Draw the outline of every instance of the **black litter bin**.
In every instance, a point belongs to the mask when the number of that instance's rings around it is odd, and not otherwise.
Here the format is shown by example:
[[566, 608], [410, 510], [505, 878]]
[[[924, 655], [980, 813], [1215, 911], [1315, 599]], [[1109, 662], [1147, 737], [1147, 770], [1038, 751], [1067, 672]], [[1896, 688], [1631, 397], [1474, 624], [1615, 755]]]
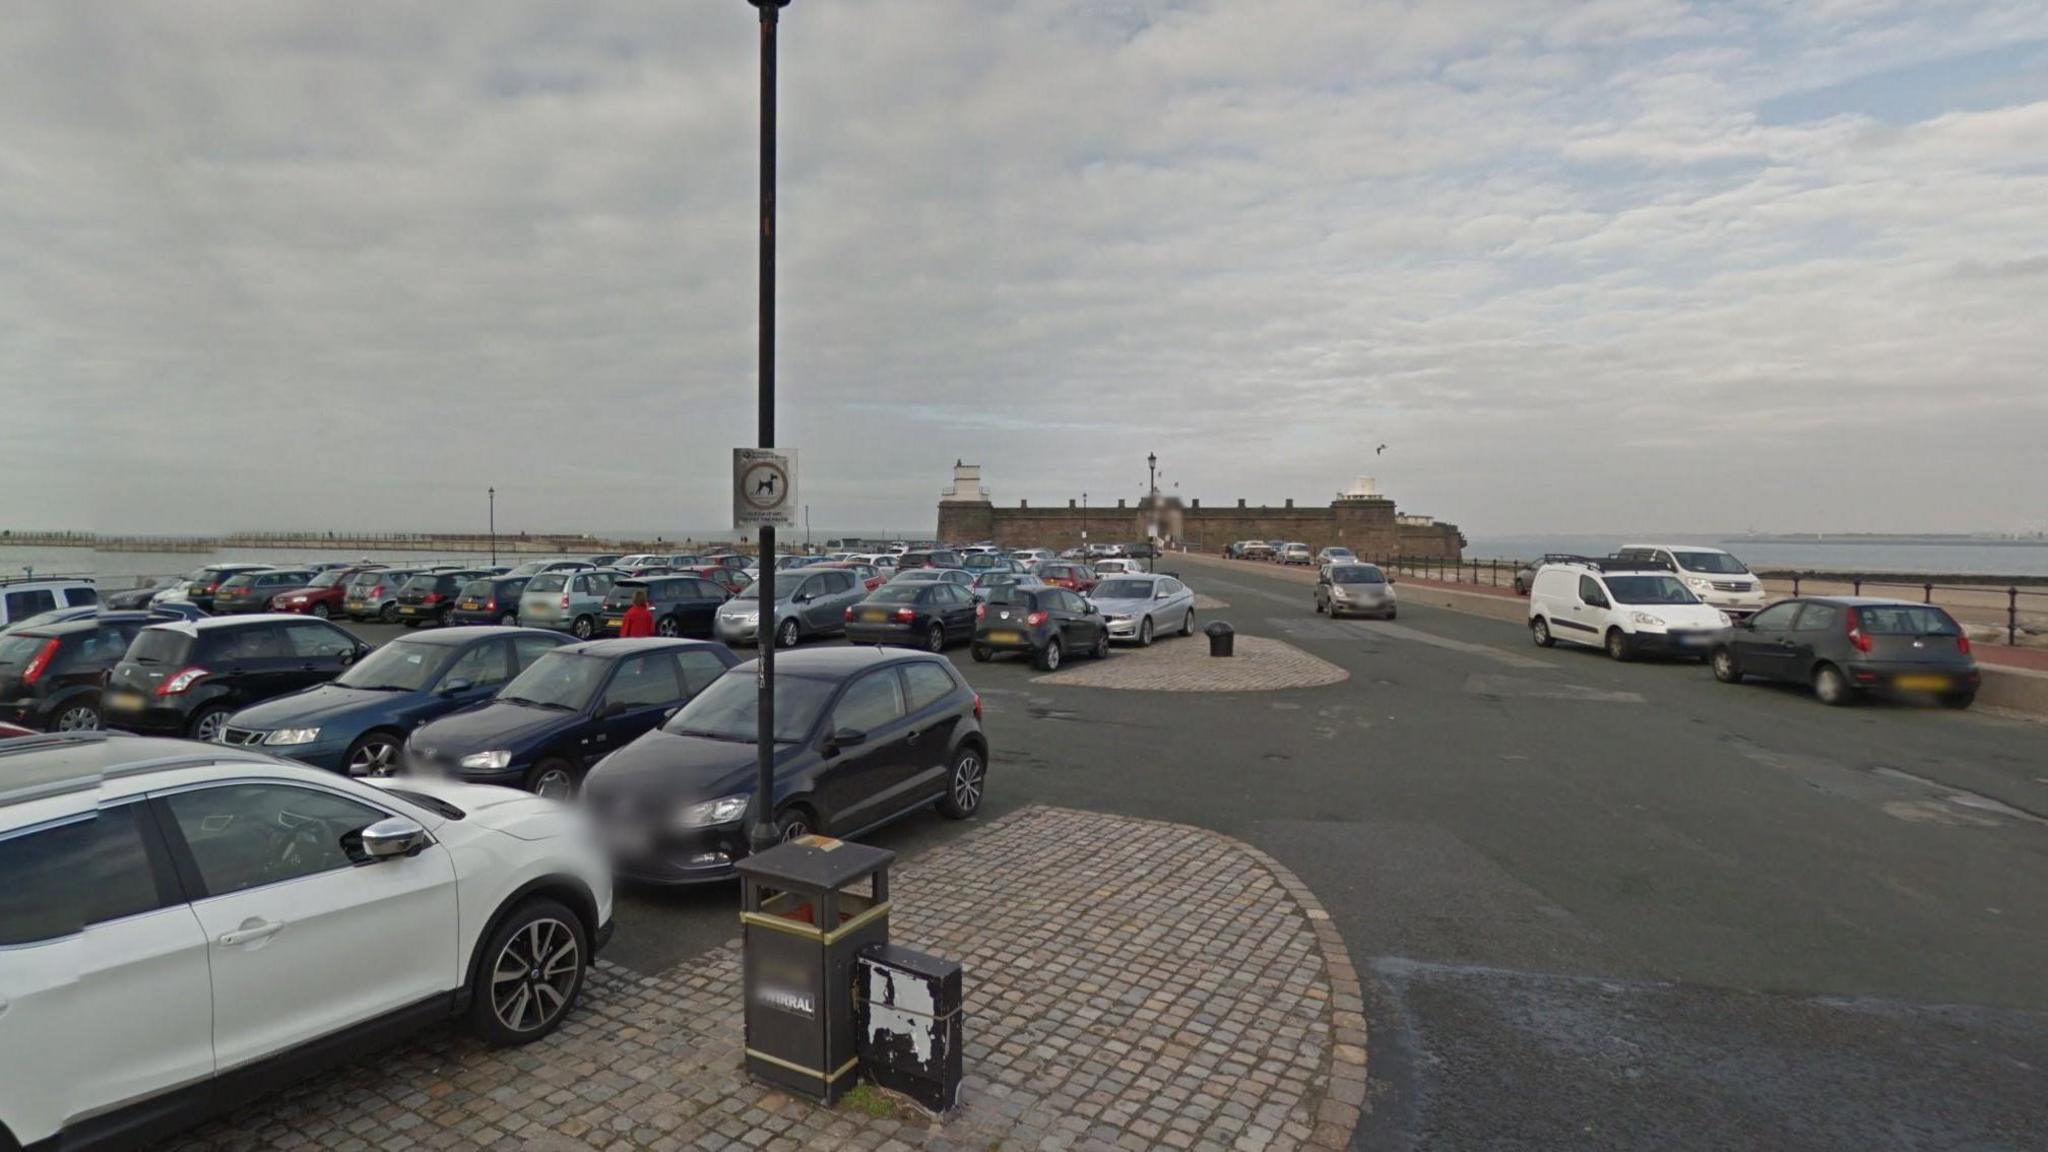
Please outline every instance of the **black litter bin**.
[[1230, 657], [1234, 655], [1234, 629], [1225, 621], [1215, 621], [1206, 626], [1204, 630], [1210, 642], [1210, 656], [1215, 657]]
[[[743, 879], [742, 908], [744, 959], [745, 1065], [750, 1075], [830, 1105], [853, 1086], [858, 1065], [854, 1000], [857, 953], [864, 947], [888, 942], [887, 868], [894, 854], [882, 849], [812, 835], [743, 859], [736, 867]], [[853, 891], [865, 880], [868, 893]]]

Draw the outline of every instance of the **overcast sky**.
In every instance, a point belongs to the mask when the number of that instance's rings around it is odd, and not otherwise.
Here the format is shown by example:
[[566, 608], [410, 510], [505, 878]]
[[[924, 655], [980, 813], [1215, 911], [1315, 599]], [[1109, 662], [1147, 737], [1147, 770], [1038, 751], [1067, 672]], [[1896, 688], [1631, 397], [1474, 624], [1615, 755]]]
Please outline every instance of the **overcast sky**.
[[[1322, 501], [1365, 472], [1402, 504], [1488, 534], [1726, 528], [1876, 530], [2048, 527], [2048, 4], [1917, 0], [1263, 2], [796, 0], [782, 21], [780, 429], [819, 527], [926, 528], [956, 456], [979, 462], [997, 501], [1138, 498], [1154, 450], [1171, 489], [1209, 501]], [[754, 11], [740, 0], [580, 3], [151, 3], [27, 0], [0, 23], [0, 524], [133, 531], [480, 528], [495, 484], [501, 528], [677, 531], [729, 522], [729, 449], [753, 442], [757, 65]]]

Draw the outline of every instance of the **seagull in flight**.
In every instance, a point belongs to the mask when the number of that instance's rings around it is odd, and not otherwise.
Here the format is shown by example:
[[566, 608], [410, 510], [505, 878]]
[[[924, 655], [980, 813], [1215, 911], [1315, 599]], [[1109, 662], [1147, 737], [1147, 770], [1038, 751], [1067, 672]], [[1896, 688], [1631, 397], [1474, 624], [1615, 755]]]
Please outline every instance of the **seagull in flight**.
[[1389, 445], [1382, 443], [1376, 448], [1375, 453], [1376, 456], [1384, 452]]

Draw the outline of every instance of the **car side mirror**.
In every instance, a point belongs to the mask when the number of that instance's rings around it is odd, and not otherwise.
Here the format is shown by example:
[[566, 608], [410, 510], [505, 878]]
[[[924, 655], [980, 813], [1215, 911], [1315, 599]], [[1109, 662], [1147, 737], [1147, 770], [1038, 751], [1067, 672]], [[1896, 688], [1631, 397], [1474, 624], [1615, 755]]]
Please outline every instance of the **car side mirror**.
[[1084, 606], [1084, 615], [1093, 616], [1097, 614], [1097, 606], [1091, 602], [1086, 602]]
[[400, 816], [393, 816], [376, 822], [363, 829], [360, 834], [363, 854], [373, 861], [417, 854], [427, 843], [426, 830], [413, 820]]
[[865, 743], [868, 735], [865, 731], [848, 728], [841, 728], [834, 731], [828, 741], [828, 745], [834, 749], [844, 748], [857, 746]]
[[473, 681], [463, 678], [456, 678], [443, 683], [439, 694], [445, 696], [453, 696], [474, 687]]
[[599, 718], [607, 718], [622, 714], [627, 711], [628, 705], [626, 701], [621, 700], [607, 701], [601, 706], [597, 714]]

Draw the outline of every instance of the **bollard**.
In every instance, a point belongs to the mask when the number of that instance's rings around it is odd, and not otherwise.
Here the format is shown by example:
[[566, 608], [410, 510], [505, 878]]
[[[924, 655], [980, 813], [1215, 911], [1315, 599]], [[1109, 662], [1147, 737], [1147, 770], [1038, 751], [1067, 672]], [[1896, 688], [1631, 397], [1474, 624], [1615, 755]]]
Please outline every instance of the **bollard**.
[[1930, 581], [1923, 584], [1923, 603], [1932, 604], [1932, 590], [1933, 586]]
[[1215, 657], [1232, 657], [1234, 653], [1234, 629], [1225, 621], [1215, 621], [1206, 626], [1204, 631], [1210, 641], [1210, 656]]
[[1861, 586], [1863, 582], [1862, 578], [1859, 576], [1853, 579], [1852, 587], [1855, 595], [1861, 596]]
[[2017, 646], [2017, 600], [2018, 590], [2016, 586], [2008, 586], [2008, 646]]
[[1799, 573], [1795, 571], [1792, 575], [1792, 595], [1795, 599], [1800, 595], [1801, 577]]

